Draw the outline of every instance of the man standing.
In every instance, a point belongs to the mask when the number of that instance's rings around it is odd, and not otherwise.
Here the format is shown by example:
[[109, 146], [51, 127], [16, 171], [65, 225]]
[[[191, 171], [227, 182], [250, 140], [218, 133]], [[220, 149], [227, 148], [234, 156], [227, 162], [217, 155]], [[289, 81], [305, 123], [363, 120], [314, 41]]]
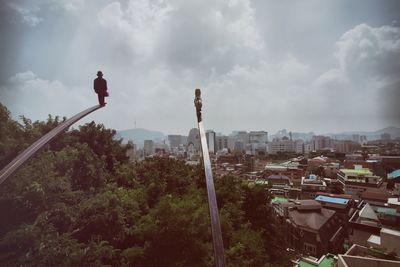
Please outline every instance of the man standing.
[[107, 81], [102, 77], [103, 75], [104, 74], [100, 71], [98, 71], [97, 74], [98, 77], [94, 80], [94, 90], [98, 95], [99, 104], [102, 106], [106, 105], [105, 101], [105, 97], [108, 96], [107, 87]]

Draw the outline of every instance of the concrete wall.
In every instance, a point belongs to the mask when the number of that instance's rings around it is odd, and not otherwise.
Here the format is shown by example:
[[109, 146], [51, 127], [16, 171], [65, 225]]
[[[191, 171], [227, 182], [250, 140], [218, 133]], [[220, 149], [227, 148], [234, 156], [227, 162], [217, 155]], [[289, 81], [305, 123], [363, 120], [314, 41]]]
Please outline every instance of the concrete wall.
[[381, 245], [385, 248], [387, 253], [394, 252], [398, 255], [400, 254], [400, 236], [398, 235], [394, 235], [390, 233], [388, 233], [383, 230], [382, 230], [380, 234], [381, 238]]
[[353, 243], [364, 246], [368, 246], [367, 240], [368, 240], [372, 233], [364, 231], [357, 229], [353, 229], [353, 233], [349, 236], [350, 241]]
[[380, 259], [366, 258], [357, 256], [339, 255], [338, 258], [338, 266], [341, 267], [394, 267], [400, 267], [400, 262], [398, 261], [392, 261]]

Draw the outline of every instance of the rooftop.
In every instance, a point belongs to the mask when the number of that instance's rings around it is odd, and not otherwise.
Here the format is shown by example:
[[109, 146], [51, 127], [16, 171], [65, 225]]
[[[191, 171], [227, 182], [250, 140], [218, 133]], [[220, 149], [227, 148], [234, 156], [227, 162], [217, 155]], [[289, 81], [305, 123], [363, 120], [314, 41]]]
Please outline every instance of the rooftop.
[[276, 180], [280, 179], [285, 180], [290, 180], [290, 178], [284, 175], [271, 175], [266, 179], [271, 179]]
[[361, 218], [368, 219], [375, 221], [378, 221], [378, 218], [376, 214], [369, 204], [367, 203], [361, 210], [359, 214], [360, 219]]
[[385, 254], [385, 253], [379, 250], [373, 248], [369, 248], [355, 244], [343, 255], [339, 255], [339, 258], [343, 258], [341, 259], [349, 265], [346, 266], [391, 266], [400, 266], [399, 258], [389, 254]]
[[255, 182], [255, 184], [262, 185], [268, 185], [268, 181], [260, 179], [256, 179]]
[[346, 205], [349, 201], [349, 199], [344, 198], [332, 197], [320, 195], [319, 195], [314, 199], [317, 201], [327, 202], [337, 204], [341, 204]]
[[400, 237], [400, 231], [395, 230], [386, 228], [382, 228], [381, 230], [381, 234], [382, 233], [390, 234], [391, 235]]
[[390, 179], [394, 179], [400, 177], [400, 169], [394, 171], [393, 172], [388, 174], [388, 178]]
[[341, 169], [339, 170], [345, 174], [349, 175], [349, 174], [366, 175], [372, 175], [372, 173], [369, 169], [365, 168], [362, 168], [358, 169]]
[[289, 216], [293, 222], [298, 226], [303, 227], [309, 229], [318, 231], [336, 212], [328, 209], [322, 208], [320, 203], [314, 200], [300, 200], [293, 202], [281, 203], [282, 207], [289, 209]]
[[387, 201], [390, 196], [390, 194], [384, 191], [380, 191], [374, 190], [376, 191], [368, 190], [361, 193], [361, 199], [371, 200], [387, 202]]
[[301, 267], [332, 267], [337, 261], [337, 260], [334, 255], [330, 254], [328, 254], [323, 256], [317, 261], [313, 260], [313, 259], [306, 257], [304, 257], [299, 261], [298, 266]]
[[392, 208], [378, 207], [377, 211], [379, 214], [383, 214], [387, 215], [400, 217], [400, 213], [398, 213], [396, 209]]
[[274, 196], [271, 201], [273, 203], [277, 202], [281, 203], [290, 201], [288, 199], [288, 198], [281, 196]]

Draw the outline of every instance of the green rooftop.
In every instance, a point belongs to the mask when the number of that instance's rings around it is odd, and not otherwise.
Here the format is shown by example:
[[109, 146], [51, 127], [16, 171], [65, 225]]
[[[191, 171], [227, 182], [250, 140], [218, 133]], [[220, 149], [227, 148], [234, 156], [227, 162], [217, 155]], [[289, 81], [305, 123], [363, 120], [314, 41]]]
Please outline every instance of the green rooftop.
[[255, 180], [255, 184], [262, 185], [268, 185], [268, 181], [264, 180]]
[[272, 203], [279, 202], [288, 202], [288, 198], [287, 198], [283, 196], [274, 196], [271, 201]]
[[363, 169], [341, 169], [339, 170], [346, 174], [350, 174], [365, 175], [372, 175], [372, 173], [369, 169], [365, 168], [361, 168]]
[[312, 263], [310, 262], [305, 260], [304, 258], [300, 260], [298, 266], [303, 267], [330, 267], [334, 266], [337, 261], [332, 254], [328, 254], [323, 256], [322, 261], [321, 258], [318, 262], [320, 263], [314, 262], [316, 263]]

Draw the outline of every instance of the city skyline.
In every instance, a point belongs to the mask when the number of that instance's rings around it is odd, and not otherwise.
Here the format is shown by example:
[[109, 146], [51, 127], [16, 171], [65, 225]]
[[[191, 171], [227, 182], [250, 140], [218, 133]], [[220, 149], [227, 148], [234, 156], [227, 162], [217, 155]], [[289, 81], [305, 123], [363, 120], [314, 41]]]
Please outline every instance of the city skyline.
[[[214, 131], [217, 136], [229, 136], [239, 132], [254, 132], [263, 131], [267, 132], [269, 136], [279, 135], [281, 131], [285, 131], [288, 133], [283, 135], [289, 137], [289, 133], [296, 134], [312, 134], [316, 136], [319, 135], [336, 135], [367, 134], [377, 134], [380, 132], [385, 133], [385, 130], [392, 131], [400, 131], [400, 127], [390, 126], [383, 128], [375, 130], [376, 131], [349, 130], [341, 132], [330, 132], [332, 133], [324, 132], [316, 132], [312, 130], [302, 132], [293, 130], [286, 128], [281, 129], [274, 132], [272, 132], [267, 129], [251, 129], [232, 130], [229, 132], [223, 132], [216, 130], [218, 129], [213, 129], [207, 128], [207, 131]], [[165, 136], [172, 135], [176, 135], [187, 136], [189, 132], [193, 129], [198, 129], [195, 127], [186, 130], [188, 131], [182, 133], [171, 132], [173, 133], [165, 132], [160, 131], [162, 130], [152, 129], [148, 129], [137, 127], [138, 128], [121, 129], [117, 129], [116, 128], [117, 132], [121, 132], [133, 130], [138, 129], [136, 130], [141, 130], [158, 133], [162, 134]]]
[[133, 128], [158, 129], [165, 133], [187, 134], [187, 129], [196, 128], [196, 117], [193, 102], [195, 88], [202, 88], [204, 121], [206, 127], [226, 134], [235, 129], [264, 129], [272, 133], [287, 127], [297, 132], [333, 133], [347, 131], [373, 131], [390, 126], [400, 127], [400, 112], [396, 104], [400, 96], [400, 11], [399, 1], [328, 1], [289, 2], [236, 0], [232, 1], [203, 1], [199, 3], [181, 1], [143, 0], [113, 1], [107, 0], [17, 1], [5, 0], [0, 6], [2, 41], [0, 45], [0, 52], [3, 62], [0, 72], [0, 99], [11, 111], [14, 117], [24, 115], [34, 120], [45, 120], [49, 114], [69, 117], [97, 103], [91, 84], [98, 70], [102, 70], [109, 85], [110, 98], [106, 107], [81, 122], [96, 121], [116, 130]]

